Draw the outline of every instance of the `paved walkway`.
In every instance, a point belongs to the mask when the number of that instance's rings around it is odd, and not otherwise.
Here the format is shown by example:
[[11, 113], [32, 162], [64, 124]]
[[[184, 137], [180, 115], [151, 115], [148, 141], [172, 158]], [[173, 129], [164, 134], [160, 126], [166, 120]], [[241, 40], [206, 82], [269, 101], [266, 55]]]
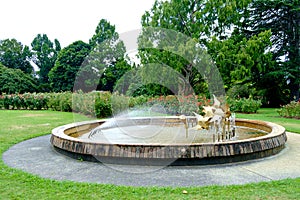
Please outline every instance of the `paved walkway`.
[[53, 149], [49, 141], [50, 135], [39, 137], [25, 141], [13, 146], [3, 154], [3, 160], [9, 166], [15, 168], [46, 178], [58, 180], [68, 180], [80, 182], [90, 182], [108, 184], [135, 186], [193, 186], [243, 184], [257, 182], [300, 177], [300, 134], [287, 133], [288, 140], [285, 149], [278, 154], [274, 156], [253, 161], [230, 164], [207, 166], [175, 166], [163, 167], [108, 165], [90, 162], [85, 162], [69, 158], [58, 153]]

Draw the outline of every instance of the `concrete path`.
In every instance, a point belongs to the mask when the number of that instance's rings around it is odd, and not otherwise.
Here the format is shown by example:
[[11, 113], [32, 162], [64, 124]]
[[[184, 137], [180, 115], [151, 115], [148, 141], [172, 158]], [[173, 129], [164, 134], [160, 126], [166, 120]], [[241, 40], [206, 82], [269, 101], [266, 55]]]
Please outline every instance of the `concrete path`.
[[134, 186], [194, 186], [244, 184], [249, 183], [300, 177], [300, 134], [287, 133], [288, 140], [286, 144], [286, 148], [278, 154], [274, 156], [257, 160], [231, 164], [202, 166], [174, 166], [164, 167], [158, 166], [154, 167], [144, 166], [135, 166], [109, 165], [98, 163], [80, 161], [61, 155], [53, 149], [49, 141], [50, 135], [39, 137], [25, 141], [13, 146], [3, 154], [4, 163], [11, 167], [15, 168], [46, 178], [58, 180], [68, 180], [80, 182], [89, 182], [107, 184]]

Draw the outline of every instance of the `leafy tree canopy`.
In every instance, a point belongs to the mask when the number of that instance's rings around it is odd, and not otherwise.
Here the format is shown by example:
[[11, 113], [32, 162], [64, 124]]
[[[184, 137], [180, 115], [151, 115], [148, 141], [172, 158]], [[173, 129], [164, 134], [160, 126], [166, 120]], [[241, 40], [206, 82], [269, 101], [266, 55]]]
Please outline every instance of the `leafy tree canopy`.
[[53, 68], [50, 70], [49, 75], [50, 86], [52, 87], [53, 91], [59, 92], [60, 91], [72, 91], [73, 89], [74, 83], [76, 76], [77, 73], [81, 66], [81, 65], [88, 54], [89, 54], [90, 50], [90, 45], [85, 43], [81, 41], [77, 41], [66, 47], [59, 52], [58, 57]]
[[30, 75], [25, 73], [19, 69], [14, 69], [5, 67], [5, 66], [0, 63], [0, 94], [4, 93], [9, 94], [20, 93], [31, 92], [35, 92], [37, 88], [36, 83], [36, 79], [34, 78]]
[[54, 67], [55, 62], [57, 58], [58, 53], [61, 49], [60, 42], [56, 39], [55, 38], [54, 43], [47, 38], [49, 37], [45, 34], [38, 34], [34, 39], [31, 44], [33, 53], [33, 57], [32, 60], [39, 68], [40, 69], [39, 74], [39, 79], [41, 84], [45, 84], [49, 83], [48, 76], [49, 71]]
[[113, 88], [118, 79], [122, 77], [122, 76], [126, 71], [130, 70], [131, 66], [127, 62], [125, 58], [126, 49], [124, 43], [119, 38], [119, 34], [115, 31], [115, 27], [105, 20], [103, 18], [99, 23], [93, 36], [90, 40], [90, 44], [92, 48], [91, 52], [89, 54], [85, 60], [78, 74], [77, 79], [75, 83], [75, 90], [91, 91], [92, 90], [102, 90], [113, 91]]
[[226, 38], [229, 30], [240, 25], [243, 21], [243, 10], [246, 10], [247, 6], [252, 0], [233, 0], [229, 1], [211, 0], [201, 0], [197, 1], [193, 0], [171, 0], [169, 1], [155, 1], [151, 11], [146, 11], [142, 18], [142, 25], [145, 26], [159, 27], [176, 30], [190, 37], [198, 39], [200, 43], [206, 43], [207, 39], [213, 36], [216, 36], [222, 38]]
[[[189, 37], [194, 41], [183, 43], [178, 37], [173, 39], [170, 35], [167, 37], [172, 38], [172, 42], [168, 42], [168, 48], [172, 51], [162, 51], [159, 47], [166, 46], [166, 40], [163, 38], [157, 38], [157, 34], [150, 34], [145, 30], [139, 41], [139, 47], [142, 47], [152, 42], [154, 44], [153, 49], [140, 49], [139, 54], [143, 64], [150, 63], [154, 61], [158, 61], [172, 67], [183, 75], [184, 79], [179, 80], [176, 82], [184, 82], [183, 89], [178, 88], [179, 93], [186, 94], [190, 92], [186, 86], [190, 83], [196, 93], [206, 93], [208, 85], [204, 82], [207, 78], [211, 79], [217, 73], [210, 68], [209, 59], [206, 55], [205, 49], [208, 49], [211, 38], [215, 38], [215, 41], [221, 41], [230, 37], [230, 31], [235, 27], [239, 26], [243, 21], [243, 11], [252, 0], [234, 1], [204, 0], [200, 1], [188, 0], [181, 1], [177, 0], [169, 1], [156, 1], [151, 11], [145, 13], [142, 18], [142, 24], [144, 28], [149, 26], [174, 30], [183, 34]], [[198, 65], [204, 65], [207, 64], [205, 71], [200, 74], [194, 67]], [[174, 55], [173, 50], [174, 50], [182, 55]], [[219, 83], [215, 84], [217, 88]]]
[[102, 77], [101, 76], [100, 84], [98, 90], [109, 91], [113, 92], [115, 84], [122, 78], [124, 74], [132, 69], [132, 66], [128, 64], [128, 62], [124, 59], [120, 59], [115, 63], [114, 63], [106, 68]]
[[245, 23], [242, 29], [243, 33], [249, 37], [250, 37], [266, 30], [271, 30], [272, 36], [271, 35], [272, 48], [270, 49], [273, 54], [273, 58], [277, 64], [273, 71], [272, 75], [274, 79], [280, 79], [283, 81], [281, 85], [289, 84], [283, 87], [290, 89], [290, 100], [299, 99], [300, 81], [300, 30], [300, 0], [253, 0], [249, 10], [249, 18], [245, 17]]
[[107, 20], [103, 19], [101, 19], [96, 28], [95, 33], [90, 40], [89, 43], [92, 46], [90, 47], [95, 47], [103, 42], [108, 39], [110, 39], [114, 37], [119, 37], [117, 32], [115, 30], [115, 26], [110, 24]]
[[[156, 1], [152, 9], [144, 14], [142, 18], [142, 23], [143, 27], [155, 27], [171, 29], [184, 34], [194, 39], [205, 49], [209, 52], [218, 68], [224, 81], [227, 90], [234, 86], [245, 85], [260, 98], [264, 98], [264, 102], [268, 102], [274, 106], [284, 103], [288, 87], [293, 97], [299, 98], [299, 75], [300, 71], [299, 66], [300, 60], [299, 49], [299, 26], [300, 20], [299, 13], [299, 1], [283, 0], [233, 0], [229, 1], [211, 0], [199, 0], [201, 1], [187, 0], [182, 1], [176, 0], [168, 1]], [[205, 76], [195, 73], [191, 67], [193, 63], [172, 54], [169, 52], [163, 51], [158, 47], [164, 45], [166, 41], [157, 39], [157, 34], [143, 34], [141, 46], [154, 41], [153, 49], [140, 49], [139, 54], [144, 65], [155, 61], [160, 61], [175, 69], [183, 75], [188, 82], [194, 86], [198, 83], [201, 87], [205, 85]], [[173, 42], [178, 45], [173, 47], [174, 48], [190, 51], [187, 44], [183, 44], [183, 49], [174, 37]], [[289, 82], [289, 87], [285, 84]]]
[[220, 72], [223, 76], [223, 80], [226, 87], [229, 88], [236, 84], [258, 84], [263, 79], [265, 74], [271, 69], [274, 64], [272, 62], [272, 54], [269, 52], [265, 54], [265, 50], [271, 46], [270, 38], [271, 34], [271, 31], [265, 31], [248, 39], [245, 37], [238, 35], [234, 35], [226, 40], [220, 41], [215, 38], [212, 38], [212, 41], [208, 43], [209, 53], [213, 57]]
[[19, 42], [15, 39], [6, 39], [4, 40], [0, 40], [0, 62], [4, 65], [9, 68], [19, 69], [28, 74], [32, 73], [33, 72], [33, 68], [30, 63], [30, 61], [32, 54], [28, 46], [24, 46]]

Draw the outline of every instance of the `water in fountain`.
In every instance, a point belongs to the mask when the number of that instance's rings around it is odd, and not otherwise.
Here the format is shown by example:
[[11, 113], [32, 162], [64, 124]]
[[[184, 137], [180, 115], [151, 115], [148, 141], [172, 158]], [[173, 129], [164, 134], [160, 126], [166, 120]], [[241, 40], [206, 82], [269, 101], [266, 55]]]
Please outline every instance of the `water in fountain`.
[[163, 113], [164, 116], [152, 116], [149, 111], [144, 109], [129, 111], [114, 117], [108, 120], [88, 133], [80, 136], [79, 138], [85, 140], [90, 140], [102, 142], [108, 142], [112, 144], [185, 144], [206, 143], [219, 142], [256, 137], [266, 134], [268, 134], [261, 131], [252, 130], [244, 127], [236, 127], [235, 122], [235, 114], [228, 111], [230, 110], [221, 109], [219, 105], [210, 106], [204, 107], [204, 116], [195, 113], [194, 116], [167, 116]]

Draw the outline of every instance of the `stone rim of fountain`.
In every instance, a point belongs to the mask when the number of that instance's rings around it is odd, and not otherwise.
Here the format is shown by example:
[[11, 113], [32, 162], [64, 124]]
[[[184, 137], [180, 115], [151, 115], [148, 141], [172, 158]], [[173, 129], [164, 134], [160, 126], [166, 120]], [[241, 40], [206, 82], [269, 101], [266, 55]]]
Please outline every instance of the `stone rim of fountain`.
[[[99, 120], [80, 122], [65, 125], [53, 129], [50, 141], [57, 151], [74, 158], [91, 161], [100, 161], [119, 164], [166, 165], [190, 165], [217, 164], [237, 162], [261, 158], [273, 155], [279, 153], [284, 147], [287, 139], [286, 135], [285, 128], [279, 125], [269, 122], [256, 120], [236, 119], [237, 126], [242, 126], [259, 129], [269, 133], [263, 136], [241, 140], [219, 142], [184, 144], [155, 144], [151, 145], [147, 144], [116, 144], [93, 141], [85, 141], [71, 136], [77, 136], [86, 133], [108, 120]], [[180, 119], [176, 115], [169, 117], [159, 117], [165, 119]], [[147, 119], [154, 117], [143, 117]]]

